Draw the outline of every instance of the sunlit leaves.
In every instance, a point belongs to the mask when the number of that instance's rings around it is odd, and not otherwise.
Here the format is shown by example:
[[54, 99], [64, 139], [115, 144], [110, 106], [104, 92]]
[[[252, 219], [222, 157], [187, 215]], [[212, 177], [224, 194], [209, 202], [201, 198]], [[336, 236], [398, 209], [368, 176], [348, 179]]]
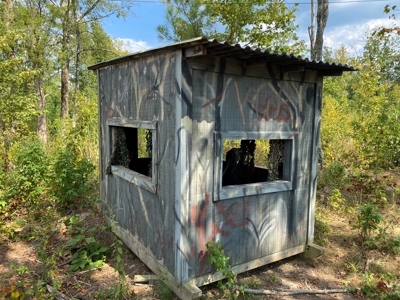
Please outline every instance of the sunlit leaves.
[[266, 49], [277, 52], [288, 52], [298, 54], [302, 53], [307, 49], [303, 41], [299, 41], [295, 31], [298, 27], [295, 23], [295, 13], [297, 9], [296, 3], [292, 8], [288, 8], [283, 1], [250, 0], [226, 1], [221, 0], [209, 1], [191, 1], [175, 0], [167, 2], [166, 19], [165, 23], [157, 27], [160, 39], [175, 42], [200, 36], [204, 36], [211, 39], [214, 38], [234, 44], [239, 43], [245, 46], [249, 46], [256, 48]]
[[31, 130], [32, 120], [37, 113], [35, 96], [33, 92], [33, 77], [37, 74], [35, 70], [28, 69], [25, 64], [26, 60], [25, 53], [20, 47], [24, 39], [24, 35], [13, 30], [7, 30], [0, 35], [0, 130], [0, 146], [3, 158], [8, 156], [8, 151], [12, 145], [13, 141], [17, 138], [28, 135]]
[[[398, 83], [400, 78], [398, 70], [399, 49], [393, 41], [393, 37], [378, 38], [374, 35], [370, 35], [364, 49], [363, 56], [352, 60], [350, 64], [360, 70], [351, 74], [346, 74], [342, 77], [325, 79], [322, 133], [322, 145], [328, 161], [340, 160], [348, 166], [353, 166], [365, 168], [385, 168], [394, 166], [400, 159], [400, 96], [400, 89]], [[338, 51], [335, 57], [340, 57]]]
[[305, 50], [305, 46], [303, 42], [298, 42], [298, 38], [295, 32], [298, 26], [295, 23], [295, 13], [297, 10], [297, 5], [290, 9], [286, 5], [283, 1], [276, 1], [270, 2], [263, 0], [237, 1], [228, 2], [219, 0], [208, 4], [210, 10], [211, 18], [224, 26], [224, 30], [216, 35], [217, 38], [233, 43], [242, 43], [255, 48], [267, 49], [277, 52], [287, 52], [299, 54]]

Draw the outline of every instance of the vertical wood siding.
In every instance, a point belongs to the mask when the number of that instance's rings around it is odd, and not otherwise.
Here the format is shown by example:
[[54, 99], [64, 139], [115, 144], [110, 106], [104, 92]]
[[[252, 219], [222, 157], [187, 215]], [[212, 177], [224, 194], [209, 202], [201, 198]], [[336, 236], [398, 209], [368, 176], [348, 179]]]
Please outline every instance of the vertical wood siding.
[[[272, 70], [264, 69], [264, 73], [270, 72], [267, 78], [237, 76], [194, 69], [193, 74], [193, 100], [192, 111], [193, 115], [192, 134], [191, 169], [190, 196], [191, 202], [189, 219], [188, 244], [192, 245], [190, 249], [189, 263], [191, 267], [189, 277], [195, 277], [212, 271], [208, 263], [205, 243], [210, 240], [220, 240], [226, 253], [231, 259], [231, 265], [239, 265], [275, 253], [301, 245], [305, 245], [307, 238], [311, 167], [313, 163], [312, 152], [314, 133], [315, 84], [298, 81], [287, 81], [268, 79], [277, 77]], [[231, 199], [214, 202], [212, 197], [215, 171], [212, 162], [214, 158], [214, 135], [215, 131], [265, 131], [298, 132], [294, 139], [294, 151], [295, 161], [293, 181], [294, 190], [257, 195]]]
[[[276, 67], [260, 66], [243, 69], [241, 64], [234, 60], [208, 58], [184, 59], [180, 51], [163, 53], [99, 69], [99, 95], [100, 145], [102, 166], [100, 171], [101, 197], [107, 200], [104, 209], [111, 209], [118, 224], [134, 236], [182, 283], [213, 271], [208, 262], [206, 243], [212, 240], [221, 242], [233, 265], [242, 265], [261, 258], [306, 244], [312, 237], [313, 232], [308, 219], [314, 217], [314, 210], [316, 178], [316, 141], [319, 125], [321, 81], [316, 77], [316, 72], [281, 74]], [[292, 190], [214, 201], [213, 196], [215, 181], [215, 133], [220, 131], [283, 132], [293, 132], [293, 152], [294, 158]], [[158, 125], [157, 155], [159, 172], [157, 194], [144, 190], [114, 175], [106, 176], [104, 171], [111, 154], [107, 121], [116, 119], [156, 121]]]
[[104, 169], [109, 161], [111, 148], [107, 120], [132, 120], [157, 121], [158, 139], [156, 149], [158, 159], [157, 163], [159, 172], [157, 194], [152, 193], [138, 187], [115, 175], [105, 175], [104, 170], [100, 170], [102, 190], [102, 199], [106, 200], [103, 209], [110, 210], [119, 226], [129, 231], [145, 245], [156, 259], [163, 262], [173, 275], [175, 271], [174, 232], [175, 221], [174, 216], [174, 206], [175, 190], [171, 187], [175, 186], [175, 177], [170, 175], [175, 172], [175, 111], [176, 80], [175, 75], [175, 54], [166, 52], [154, 57], [143, 58], [100, 69], [99, 74], [100, 149], [101, 151], [102, 169]]

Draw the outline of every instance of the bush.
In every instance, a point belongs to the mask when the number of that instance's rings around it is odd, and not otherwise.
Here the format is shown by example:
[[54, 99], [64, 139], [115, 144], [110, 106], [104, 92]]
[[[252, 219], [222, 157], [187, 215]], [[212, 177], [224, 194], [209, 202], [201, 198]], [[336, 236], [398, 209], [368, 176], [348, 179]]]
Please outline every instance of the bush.
[[346, 170], [343, 164], [339, 161], [335, 161], [328, 166], [324, 169], [322, 171], [319, 177], [318, 184], [319, 182], [319, 187], [327, 186], [338, 187], [339, 187], [345, 183], [346, 179]]
[[363, 204], [358, 208], [359, 212], [358, 216], [356, 218], [355, 223], [353, 227], [360, 230], [360, 234], [364, 241], [371, 237], [373, 232], [379, 228], [379, 224], [383, 222], [383, 218], [379, 211], [378, 206], [371, 204]]
[[46, 190], [48, 170], [48, 158], [44, 148], [40, 141], [36, 139], [30, 139], [13, 146], [12, 157], [13, 169], [7, 174], [3, 174], [3, 180], [4, 191], [0, 199], [1, 204], [3, 207], [11, 200], [15, 200], [24, 204], [29, 205], [38, 204]]
[[56, 151], [53, 160], [53, 171], [51, 185], [51, 191], [55, 201], [66, 206], [72, 204], [75, 199], [83, 195], [94, 187], [90, 179], [90, 174], [94, 171], [95, 167], [89, 160], [84, 157], [80, 158], [73, 150], [68, 147], [64, 147]]

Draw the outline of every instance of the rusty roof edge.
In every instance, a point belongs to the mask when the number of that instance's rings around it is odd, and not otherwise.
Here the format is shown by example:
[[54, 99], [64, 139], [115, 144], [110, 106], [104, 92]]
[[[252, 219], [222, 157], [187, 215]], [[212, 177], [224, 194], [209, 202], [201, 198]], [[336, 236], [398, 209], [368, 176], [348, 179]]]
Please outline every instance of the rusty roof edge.
[[243, 47], [239, 44], [233, 45], [227, 42], [220, 42], [216, 39], [210, 40], [204, 37], [196, 38], [147, 50], [133, 53], [106, 61], [98, 63], [88, 67], [89, 70], [95, 70], [107, 66], [130, 60], [134, 57], [140, 57], [149, 55], [167, 50], [173, 50], [180, 49], [203, 44], [210, 47], [210, 55], [213, 55], [212, 46], [224, 46], [223, 49], [241, 50], [245, 53], [251, 52], [255, 53], [255, 57], [261, 58], [267, 56], [279, 58], [288, 60], [286, 64], [306, 63], [310, 69], [311, 66], [316, 66], [316, 69], [341, 69], [344, 71], [358, 71], [351, 66], [329, 62], [325, 62], [318, 60], [311, 60], [307, 58], [302, 58], [301, 56], [283, 52], [276, 53], [265, 50], [262, 50], [258, 48], [254, 49], [248, 46]]

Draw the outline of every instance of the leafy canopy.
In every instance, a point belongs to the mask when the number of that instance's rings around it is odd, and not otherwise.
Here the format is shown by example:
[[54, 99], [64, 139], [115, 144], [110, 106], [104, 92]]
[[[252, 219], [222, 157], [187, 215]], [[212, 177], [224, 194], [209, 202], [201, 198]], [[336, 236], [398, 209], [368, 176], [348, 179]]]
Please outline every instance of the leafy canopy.
[[298, 54], [302, 54], [307, 50], [304, 41], [299, 41], [298, 37], [295, 31], [298, 27], [295, 23], [295, 13], [297, 10], [297, 3], [292, 8], [288, 8], [283, 1], [251, 0], [244, 0], [226, 1], [220, 0], [210, 1], [192, 0], [188, 1], [182, 0], [167, 0], [166, 21], [163, 25], [159, 25], [157, 28], [160, 40], [175, 42], [201, 36], [204, 36], [211, 39], [216, 38], [221, 41], [225, 41], [234, 44], [238, 43], [255, 48], [267, 49], [271, 51], [280, 52], [288, 52]]

